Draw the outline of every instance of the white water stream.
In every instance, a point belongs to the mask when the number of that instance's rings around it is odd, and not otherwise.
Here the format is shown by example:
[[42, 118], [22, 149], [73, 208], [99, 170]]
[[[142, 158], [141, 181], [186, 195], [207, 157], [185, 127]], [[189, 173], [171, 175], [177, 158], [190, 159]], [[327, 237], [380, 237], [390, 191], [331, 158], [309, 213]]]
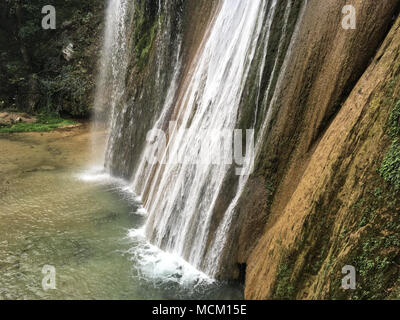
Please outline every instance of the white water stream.
[[[221, 150], [221, 141], [214, 133], [234, 130], [237, 123], [240, 104], [247, 79], [261, 35], [263, 40], [264, 60], [260, 63], [261, 71], [264, 67], [269, 50], [272, 25], [279, 0], [223, 0], [197, 56], [190, 68], [184, 86], [178, 86], [181, 64], [176, 62], [175, 71], [162, 110], [153, 128], [161, 129], [170, 119], [172, 109], [174, 123], [168, 135], [168, 161], [164, 164], [151, 165], [145, 156], [154, 151], [154, 147], [150, 142], [145, 146], [139, 163], [130, 183], [132, 190], [143, 199], [143, 203], [148, 215], [145, 227], [145, 235], [154, 245], [170, 253], [175, 254], [211, 276], [216, 275], [237, 202], [248, 179], [246, 175], [240, 177], [236, 195], [224, 215], [213, 240], [209, 244], [209, 232], [217, 199], [230, 166], [222, 165], [194, 164], [206, 140], [208, 153], [212, 156]], [[100, 76], [98, 91], [97, 105], [102, 106], [108, 105], [111, 109], [110, 126], [111, 134], [108, 142], [107, 153], [114, 153], [114, 139], [118, 133], [114, 109], [121, 101], [125, 91], [125, 78], [129, 57], [127, 50], [127, 29], [130, 25], [130, 7], [127, 0], [111, 0], [108, 10], [104, 49], [102, 60], [105, 67]], [[278, 44], [276, 57], [267, 88], [269, 94], [273, 78], [283, 72], [277, 67], [279, 57], [283, 47], [290, 13], [292, 9], [292, 1], [288, 1], [285, 9], [282, 33]], [[264, 111], [255, 107], [255, 115], [265, 115], [270, 107], [271, 102]], [[243, 165], [245, 169], [250, 170], [254, 161], [246, 161]], [[263, 128], [256, 142], [256, 151], [262, 139]], [[182, 162], [179, 155], [184, 155], [189, 161]], [[269, 120], [268, 115], [263, 121], [262, 129]], [[167, 160], [167, 152], [161, 156]], [[125, 106], [119, 111], [125, 113]], [[104, 92], [108, 92], [105, 102]], [[187, 132], [181, 129], [191, 128]]]

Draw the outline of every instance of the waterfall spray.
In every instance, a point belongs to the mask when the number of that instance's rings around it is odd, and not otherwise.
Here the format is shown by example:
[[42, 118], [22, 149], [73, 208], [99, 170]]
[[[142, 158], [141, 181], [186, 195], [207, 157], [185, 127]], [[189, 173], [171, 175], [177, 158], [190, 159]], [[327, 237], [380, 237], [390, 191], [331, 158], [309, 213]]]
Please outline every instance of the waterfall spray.
[[[177, 121], [181, 127], [176, 126], [169, 137], [168, 149], [174, 154], [196, 154], [192, 148], [200, 144], [202, 140], [210, 138], [215, 130], [234, 129], [243, 88], [255, 50], [258, 38], [261, 31], [264, 15], [268, 9], [264, 1], [224, 1], [197, 62], [191, 71], [193, 74], [184, 92], [179, 93], [182, 97], [181, 104], [174, 106]], [[147, 170], [137, 172], [133, 181], [134, 190], [145, 198], [145, 206], [150, 214], [146, 224], [146, 234], [153, 243], [166, 250], [182, 257], [195, 266], [200, 268], [204, 255], [214, 206], [229, 166], [204, 166], [181, 163], [172, 160], [166, 164], [153, 167]], [[210, 153], [217, 151], [219, 144], [210, 145]], [[191, 127], [190, 133], [183, 134], [181, 128]], [[160, 117], [159, 122], [165, 122]], [[147, 164], [141, 164], [141, 169]], [[144, 195], [147, 189], [148, 195]]]
[[[161, 155], [161, 163], [149, 163], [146, 155], [153, 150], [152, 142], [148, 140], [142, 149], [127, 146], [123, 133], [141, 124], [134, 119], [125, 120], [130, 110], [135, 110], [135, 103], [127, 104], [125, 81], [129, 57], [129, 38], [126, 31], [130, 29], [130, 8], [124, 0], [111, 0], [109, 11], [120, 11], [126, 18], [115, 21], [111, 12], [107, 20], [105, 47], [106, 52], [102, 59], [107, 67], [102, 71], [99, 82], [97, 105], [102, 106], [107, 105], [109, 109], [109, 124], [110, 132], [106, 154], [106, 165], [110, 168], [127, 164], [126, 160], [120, 161], [120, 150], [128, 150], [123, 154], [141, 153], [130, 177], [132, 190], [140, 197], [147, 212], [145, 232], [147, 238], [151, 243], [168, 252], [177, 255], [209, 275], [216, 276], [222, 263], [221, 256], [226, 244], [235, 208], [248, 179], [248, 175], [243, 175], [238, 178], [236, 193], [218, 225], [214, 225], [214, 213], [216, 204], [231, 165], [212, 165], [194, 164], [199, 156], [199, 145], [207, 141], [209, 154], [217, 154], [222, 145], [214, 132], [228, 132], [236, 129], [245, 88], [252, 66], [257, 66], [256, 85], [258, 89], [257, 102], [254, 108], [254, 120], [252, 130], [260, 122], [261, 128], [256, 141], [256, 153], [269, 119], [274, 101], [267, 98], [280, 86], [273, 81], [284, 72], [279, 59], [283, 56], [287, 60], [290, 56], [289, 52], [285, 55], [285, 41], [293, 35], [288, 30], [293, 0], [222, 0], [195, 58], [182, 75], [181, 40], [178, 40], [173, 59], [172, 72], [167, 90], [161, 91], [162, 75], [166, 66], [159, 62], [155, 70], [155, 85], [159, 93], [165, 92], [162, 103], [152, 125], [152, 129], [165, 130], [167, 123], [171, 122], [166, 140], [166, 149]], [[163, 30], [171, 27], [172, 23], [168, 20], [161, 22], [162, 13], [170, 2], [158, 1], [158, 30], [156, 54], [160, 61], [167, 51], [167, 42], [171, 41], [170, 33]], [[277, 44], [273, 44], [273, 23], [278, 13], [278, 6], [284, 10]], [[251, 172], [255, 159], [248, 159], [242, 164], [245, 172]], [[269, 61], [271, 72], [266, 79], [263, 74], [270, 52], [275, 52]], [[183, 154], [193, 161], [181, 162], [178, 157]], [[266, 92], [261, 100], [261, 81], [265, 84]], [[101, 93], [110, 90], [105, 102]], [[210, 229], [218, 230], [211, 238]], [[262, 55], [256, 59], [256, 53], [261, 50]]]
[[[124, 0], [110, 0], [106, 12], [106, 16], [103, 45], [102, 51], [99, 64], [99, 74], [97, 82], [94, 105], [95, 110], [94, 117], [94, 130], [104, 129], [112, 133], [115, 128], [116, 106], [124, 102], [123, 98], [125, 91], [125, 78], [130, 57], [128, 35], [132, 22], [131, 17], [131, 13], [134, 9], [134, 1]], [[101, 141], [96, 134], [95, 139], [92, 144], [95, 149], [105, 150], [101, 157], [102, 161], [106, 163], [107, 154], [113, 153], [113, 134], [107, 134], [106, 141]], [[97, 156], [99, 152], [94, 152]]]

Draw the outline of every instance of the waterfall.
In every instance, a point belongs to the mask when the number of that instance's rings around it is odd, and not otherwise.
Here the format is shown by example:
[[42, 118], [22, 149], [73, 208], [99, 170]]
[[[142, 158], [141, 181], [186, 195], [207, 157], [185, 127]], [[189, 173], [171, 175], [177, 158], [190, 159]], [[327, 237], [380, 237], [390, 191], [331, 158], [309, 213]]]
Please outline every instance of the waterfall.
[[[123, 99], [125, 92], [125, 78], [130, 58], [128, 36], [132, 22], [131, 17], [131, 13], [134, 8], [134, 2], [127, 0], [110, 0], [106, 11], [105, 28], [103, 36], [104, 37], [99, 66], [100, 71], [97, 81], [94, 105], [95, 111], [95, 119], [94, 123], [95, 129], [106, 128], [113, 132], [117, 123], [115, 120], [116, 114], [116, 105], [123, 103]], [[114, 144], [112, 140], [114, 136], [109, 134], [106, 141], [102, 141], [98, 138], [93, 141], [94, 148], [103, 148], [105, 143], [110, 147], [106, 149], [107, 154], [112, 153]], [[102, 157], [104, 162], [105, 153]]]
[[[221, 261], [221, 253], [226, 245], [227, 238], [225, 235], [230, 231], [233, 215], [239, 200], [243, 192], [249, 177], [248, 175], [242, 175], [239, 179], [238, 189], [223, 217], [222, 221], [218, 227], [216, 234], [216, 238], [213, 242], [211, 248], [204, 259], [208, 268], [208, 274], [217, 274]], [[280, 84], [286, 71], [287, 64], [291, 56], [295, 36], [298, 32], [299, 23], [298, 23], [291, 37], [291, 42], [287, 50], [283, 64], [279, 70], [277, 66], [278, 57], [274, 62], [272, 72], [268, 80], [268, 85], [264, 100], [262, 104], [266, 110], [263, 110], [267, 113], [262, 121], [262, 126], [257, 138], [256, 144], [255, 157], [259, 154], [265, 135], [266, 128], [270, 124], [272, 108], [276, 102], [278, 90], [275, 89], [272, 99], [268, 101], [268, 95], [271, 89], [272, 80], [276, 75], [278, 78], [276, 88], [280, 88]], [[287, 31], [289, 20], [289, 16], [292, 9], [292, 0], [288, 0], [284, 15], [284, 21], [282, 27], [282, 33], [279, 41], [277, 58], [283, 48], [282, 44]], [[298, 21], [301, 21], [309, 0], [305, 0], [299, 13], [299, 17]], [[268, 42], [266, 40], [264, 50], [264, 57], [261, 70], [263, 70], [268, 52]], [[254, 127], [257, 120], [257, 115], [259, 111], [259, 93], [257, 96], [257, 106], [255, 112], [255, 118]], [[266, 24], [266, 39], [270, 37], [271, 24]], [[273, 15], [274, 4], [270, 11], [269, 15]], [[254, 162], [246, 164], [253, 167]], [[271, 21], [269, 16], [267, 21]], [[246, 170], [252, 171], [252, 168]], [[259, 79], [261, 80], [261, 74]]]
[[[130, 166], [135, 169], [126, 170], [125, 178], [129, 179], [133, 191], [141, 197], [148, 216], [144, 232], [151, 243], [168, 252], [179, 256], [211, 276], [217, 275], [226, 241], [236, 204], [248, 179], [247, 175], [238, 176], [238, 186], [232, 201], [218, 225], [214, 226], [214, 208], [232, 164], [204, 164], [196, 161], [206, 140], [209, 155], [218, 154], [221, 148], [221, 139], [216, 137], [215, 132], [232, 132], [237, 126], [244, 90], [253, 66], [258, 68], [255, 86], [261, 90], [261, 81], [267, 81], [267, 93], [261, 102], [259, 92], [254, 110], [254, 123], [249, 129], [254, 129], [259, 118], [265, 118], [262, 122], [264, 128], [271, 102], [268, 98], [270, 91], [276, 90], [275, 80], [282, 72], [279, 60], [286, 50], [285, 43], [288, 37], [289, 18], [292, 13], [293, 0], [226, 0], [222, 1], [201, 45], [186, 74], [182, 74], [181, 41], [179, 36], [172, 58], [172, 73], [163, 92], [161, 77], [165, 63], [156, 67], [154, 85], [164, 98], [156, 100], [161, 105], [154, 110], [154, 120], [150, 128], [167, 131], [167, 147], [160, 156], [164, 160], [157, 164], [149, 163], [147, 155], [154, 153], [154, 145], [150, 140], [141, 147], [127, 145], [126, 140], [138, 135], [132, 128], [141, 124], [131, 116], [138, 112], [141, 95], [127, 104], [126, 79], [129, 56], [127, 31], [131, 23], [129, 13], [131, 9], [124, 0], [111, 0], [108, 13], [103, 62], [105, 67], [101, 74], [98, 87], [99, 97], [96, 103], [100, 106], [109, 105], [109, 133], [106, 155], [106, 164], [110, 169]], [[278, 14], [278, 7], [283, 4], [284, 13], [278, 40], [272, 49], [273, 23]], [[167, 47], [161, 47], [163, 41], [169, 41], [168, 32], [160, 32], [156, 51], [160, 58], [167, 55]], [[266, 59], [270, 51], [275, 52], [270, 73], [266, 80], [262, 71], [267, 64]], [[162, 12], [172, 1], [158, 1], [158, 16], [163, 16]], [[126, 158], [131, 159], [132, 153], [139, 154], [137, 163], [128, 165]], [[159, 31], [171, 27], [171, 22], [161, 23], [159, 18]], [[254, 161], [246, 161], [243, 166], [248, 170], [252, 168]], [[216, 228], [217, 232], [215, 237], [210, 238], [210, 227]], [[262, 138], [262, 129], [257, 138], [256, 150]], [[262, 59], [255, 58], [260, 50]], [[110, 92], [104, 102], [104, 92]], [[188, 161], [181, 161], [182, 154]], [[118, 21], [117, 12], [121, 14]]]
[[[254, 53], [256, 44], [262, 25], [262, 16], [265, 11], [265, 1], [224, 1], [211, 32], [197, 63], [194, 67], [193, 74], [183, 94], [180, 105], [175, 106], [177, 113], [176, 120], [182, 128], [190, 128], [190, 133], [184, 133], [177, 127], [173, 127], [168, 147], [176, 157], [181, 153], [197, 155], [196, 149], [204, 140], [211, 141], [215, 130], [234, 129], [244, 82]], [[146, 228], [146, 234], [153, 243], [166, 250], [182, 257], [196, 267], [200, 267], [204, 255], [208, 232], [215, 203], [229, 166], [192, 165], [193, 162], [178, 164], [178, 159], [171, 158], [165, 166], [159, 166], [154, 170], [146, 170], [147, 178], [139, 171], [133, 181], [134, 190], [142, 194], [150, 184], [145, 206], [149, 213]], [[214, 153], [219, 146], [218, 141], [210, 146], [210, 153]], [[146, 181], [145, 186], [140, 183]]]

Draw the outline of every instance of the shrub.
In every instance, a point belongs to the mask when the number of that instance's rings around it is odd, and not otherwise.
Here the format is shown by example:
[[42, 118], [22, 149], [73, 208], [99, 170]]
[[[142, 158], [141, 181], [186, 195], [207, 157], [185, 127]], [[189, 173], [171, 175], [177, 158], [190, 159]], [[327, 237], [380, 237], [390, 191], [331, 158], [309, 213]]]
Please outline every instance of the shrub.
[[393, 110], [390, 115], [389, 120], [389, 134], [392, 139], [392, 143], [385, 157], [379, 170], [380, 175], [384, 178], [384, 180], [393, 185], [396, 189], [400, 190], [400, 99], [396, 104]]

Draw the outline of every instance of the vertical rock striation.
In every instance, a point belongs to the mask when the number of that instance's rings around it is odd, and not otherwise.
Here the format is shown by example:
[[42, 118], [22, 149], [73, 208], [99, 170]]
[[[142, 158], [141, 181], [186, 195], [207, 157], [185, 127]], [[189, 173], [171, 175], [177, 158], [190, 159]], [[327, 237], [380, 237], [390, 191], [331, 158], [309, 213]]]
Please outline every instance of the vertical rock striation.
[[[389, 298], [398, 294], [398, 227], [399, 197], [396, 189], [377, 174], [380, 163], [386, 161], [380, 172], [389, 182], [393, 180], [393, 172], [386, 172], [393, 162], [393, 145], [389, 157], [384, 157], [390, 142], [385, 124], [399, 97], [398, 75], [399, 21], [394, 22], [400, 7], [399, 1], [351, 0], [269, 0], [253, 2], [229, 2], [233, 9], [245, 8], [236, 12], [224, 8], [225, 1], [162, 0], [158, 1], [135, 0], [131, 14], [125, 17], [130, 26], [126, 35], [127, 66], [122, 79], [124, 89], [112, 112], [112, 126], [106, 156], [106, 165], [113, 174], [130, 180], [151, 212], [147, 224], [148, 237], [164, 249], [177, 253], [214, 277], [225, 279], [240, 278], [246, 282], [246, 297], [250, 299], [277, 298]], [[255, 129], [257, 155], [253, 174], [249, 177], [236, 177], [233, 166], [223, 171], [209, 171], [198, 176], [196, 170], [189, 171], [186, 178], [167, 169], [142, 164], [148, 130], [156, 127], [168, 132], [168, 121], [178, 120], [185, 124], [202, 123], [209, 124], [208, 119], [222, 119], [234, 128]], [[350, 293], [340, 290], [341, 267], [352, 263], [360, 273], [359, 291]], [[342, 25], [342, 7], [350, 4], [356, 8], [357, 25], [355, 30], [343, 30]], [[192, 140], [180, 137], [178, 145], [189, 145]], [[253, 23], [253, 29], [242, 23], [243, 16]], [[224, 26], [233, 29], [223, 40]], [[237, 78], [229, 78], [233, 67], [237, 68]], [[228, 99], [220, 99], [229, 89], [233, 92]], [[220, 13], [226, 13], [226, 19], [218, 19]], [[375, 279], [375, 285], [367, 281], [368, 277]], [[222, 81], [218, 77], [227, 77], [229, 83]], [[207, 81], [217, 84], [214, 88]]]
[[[340, 16], [334, 17], [331, 10], [339, 11], [343, 1], [329, 1], [328, 7], [311, 7], [304, 20], [303, 35], [288, 75], [293, 85], [288, 84], [280, 107], [266, 145], [266, 160], [275, 155], [276, 161], [261, 161], [265, 164], [276, 163], [273, 168], [262, 168], [262, 172], [268, 172], [279, 181], [269, 216], [266, 229], [248, 261], [246, 288], [246, 299], [283, 298], [313, 299], [328, 298], [351, 298], [358, 299], [394, 297], [399, 285], [398, 270], [396, 263], [399, 253], [399, 232], [398, 228], [399, 194], [378, 175], [377, 171], [389, 144], [386, 133], [388, 116], [399, 98], [399, 55], [400, 43], [398, 19], [388, 35], [387, 31], [398, 8], [398, 2], [354, 1], [358, 14], [358, 29], [349, 32], [340, 28]], [[356, 291], [347, 292], [341, 289], [342, 269], [345, 265], [354, 265], [358, 273], [358, 286]], [[316, 19], [328, 22], [316, 29]], [[386, 37], [377, 54], [375, 49]]]

